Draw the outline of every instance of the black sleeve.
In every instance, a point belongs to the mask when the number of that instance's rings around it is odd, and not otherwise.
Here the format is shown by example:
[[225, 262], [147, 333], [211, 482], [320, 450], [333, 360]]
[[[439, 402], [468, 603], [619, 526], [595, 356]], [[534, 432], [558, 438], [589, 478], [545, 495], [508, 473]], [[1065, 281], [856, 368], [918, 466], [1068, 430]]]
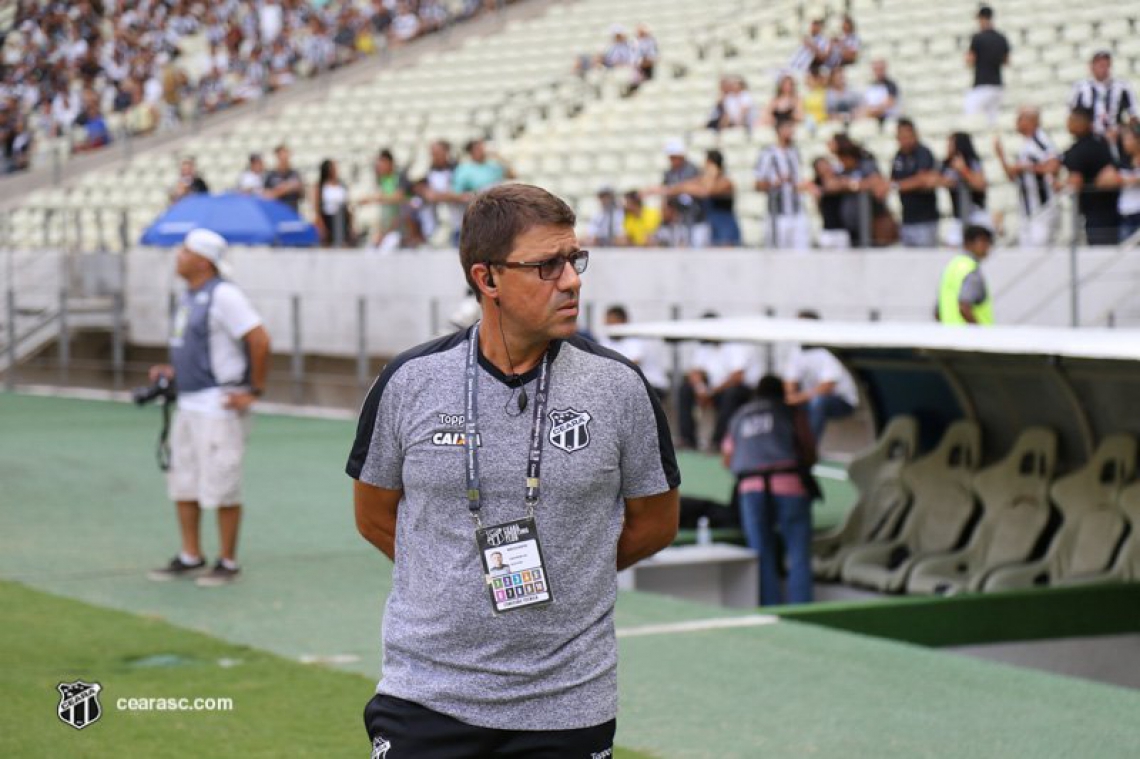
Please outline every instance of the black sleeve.
[[469, 330], [461, 330], [454, 333], [412, 348], [397, 356], [385, 366], [370, 390], [361, 408], [355, 437], [345, 468], [346, 473], [354, 479], [359, 479], [371, 445], [382, 396], [393, 375], [408, 362], [417, 358], [448, 350], [463, 342]]
[[1070, 172], [1079, 172], [1079, 152], [1076, 145], [1065, 151], [1062, 157], [1062, 163]]

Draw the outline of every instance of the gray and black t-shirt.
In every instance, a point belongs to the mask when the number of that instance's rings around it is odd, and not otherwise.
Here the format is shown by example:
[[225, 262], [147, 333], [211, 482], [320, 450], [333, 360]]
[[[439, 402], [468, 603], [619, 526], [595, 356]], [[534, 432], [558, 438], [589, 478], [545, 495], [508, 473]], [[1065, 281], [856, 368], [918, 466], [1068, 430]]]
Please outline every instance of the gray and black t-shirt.
[[[616, 552], [626, 499], [656, 495], [678, 486], [680, 479], [664, 413], [639, 370], [618, 354], [580, 337], [553, 343], [537, 524], [554, 603], [495, 615], [491, 609], [466, 498], [464, 455], [464, 373], [469, 330], [425, 344], [401, 355], [385, 368], [366, 399], [346, 471], [354, 478], [377, 487], [404, 491], [398, 509], [395, 568], [383, 623], [383, 673], [377, 691], [417, 703], [470, 724], [500, 729], [533, 730], [577, 729], [613, 720], [617, 709], [616, 650], [613, 615], [616, 592]], [[519, 414], [509, 379], [480, 354], [478, 425], [484, 526], [525, 517], [524, 490], [532, 409]], [[533, 403], [537, 369], [521, 377]]]

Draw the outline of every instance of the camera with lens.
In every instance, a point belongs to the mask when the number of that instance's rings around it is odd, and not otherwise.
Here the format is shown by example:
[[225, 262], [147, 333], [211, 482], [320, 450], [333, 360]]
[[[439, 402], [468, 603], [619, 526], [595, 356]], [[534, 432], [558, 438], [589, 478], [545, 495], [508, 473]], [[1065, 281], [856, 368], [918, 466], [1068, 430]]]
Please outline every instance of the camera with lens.
[[159, 376], [152, 385], [134, 388], [131, 393], [134, 403], [141, 406], [161, 398], [164, 403], [169, 403], [176, 399], [176, 389], [172, 378], [164, 376]]

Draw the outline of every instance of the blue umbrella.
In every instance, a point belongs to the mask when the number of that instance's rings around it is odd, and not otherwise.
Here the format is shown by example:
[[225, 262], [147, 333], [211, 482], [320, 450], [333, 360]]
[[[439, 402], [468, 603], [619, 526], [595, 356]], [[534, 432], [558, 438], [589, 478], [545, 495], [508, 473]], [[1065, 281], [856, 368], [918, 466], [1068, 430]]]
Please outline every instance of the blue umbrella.
[[144, 232], [140, 242], [145, 245], [167, 247], [180, 244], [188, 232], [196, 228], [207, 228], [219, 234], [232, 244], [291, 246], [312, 246], [318, 243], [317, 229], [311, 224], [300, 218], [292, 208], [278, 201], [239, 193], [196, 194], [185, 197], [163, 212]]

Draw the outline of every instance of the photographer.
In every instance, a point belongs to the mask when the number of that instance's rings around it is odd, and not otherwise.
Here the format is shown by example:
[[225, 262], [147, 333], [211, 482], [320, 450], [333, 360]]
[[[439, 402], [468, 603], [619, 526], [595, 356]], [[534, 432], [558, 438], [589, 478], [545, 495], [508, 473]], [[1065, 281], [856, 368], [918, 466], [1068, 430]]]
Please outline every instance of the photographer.
[[[174, 380], [177, 388], [177, 411], [172, 428], [170, 466], [167, 474], [169, 496], [176, 504], [181, 537], [181, 552], [166, 566], [151, 572], [150, 578], [158, 581], [199, 575], [197, 584], [208, 587], [228, 584], [237, 578], [236, 545], [241, 513], [240, 499], [242, 458], [249, 429], [249, 409], [264, 390], [271, 340], [244, 293], [224, 278], [226, 241], [220, 235], [202, 228], [189, 232], [177, 254], [177, 274], [188, 284], [173, 321], [170, 343], [170, 364], [150, 368], [151, 383]], [[219, 533], [219, 560], [208, 573], [201, 574], [208, 567], [199, 545], [199, 524], [202, 509], [217, 510]]]

